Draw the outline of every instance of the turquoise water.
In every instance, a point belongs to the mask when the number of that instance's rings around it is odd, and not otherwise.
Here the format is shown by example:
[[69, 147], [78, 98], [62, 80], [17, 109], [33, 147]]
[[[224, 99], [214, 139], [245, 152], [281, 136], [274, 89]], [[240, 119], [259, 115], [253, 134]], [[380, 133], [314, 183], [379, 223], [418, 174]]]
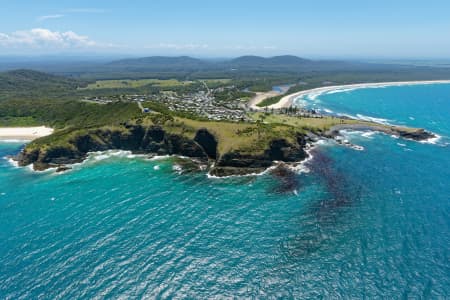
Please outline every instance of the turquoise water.
[[[342, 113], [388, 119], [391, 123], [425, 127], [443, 136], [435, 145], [397, 139], [381, 134], [367, 135], [351, 132], [345, 133], [350, 142], [363, 146], [365, 150], [361, 151], [325, 143], [314, 150], [314, 158], [308, 166], [310, 171], [284, 180], [267, 175], [257, 177], [209, 179], [202, 173], [179, 173], [170, 159], [151, 161], [141, 158], [128, 158], [126, 154], [97, 156], [66, 174], [34, 173], [25, 168], [16, 168], [3, 158], [0, 162], [0, 299], [150, 298], [159, 296], [165, 298], [247, 297], [344, 298], [444, 298], [450, 295], [449, 237], [450, 211], [450, 85], [435, 85], [365, 89], [319, 96], [315, 101], [316, 106]], [[0, 143], [0, 157], [19, 152], [21, 143]]]

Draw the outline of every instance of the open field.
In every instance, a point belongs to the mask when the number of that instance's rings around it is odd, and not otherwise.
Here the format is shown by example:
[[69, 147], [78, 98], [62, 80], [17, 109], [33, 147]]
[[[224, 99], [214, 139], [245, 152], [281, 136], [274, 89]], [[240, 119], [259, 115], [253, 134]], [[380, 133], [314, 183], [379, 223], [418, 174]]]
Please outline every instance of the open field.
[[163, 80], [157, 79], [140, 79], [136, 80], [126, 79], [121, 80], [101, 80], [94, 83], [89, 84], [85, 89], [111, 89], [116, 88], [114, 89], [121, 88], [136, 88], [148, 85], [153, 85], [161, 87], [172, 87], [179, 86], [188, 85], [193, 83], [193, 81], [180, 81], [176, 79], [167, 79]]
[[[234, 150], [238, 150], [242, 153], [257, 154], [263, 151], [271, 140], [282, 137], [288, 140], [292, 141], [295, 134], [291, 127], [280, 124], [275, 124], [272, 126], [266, 126], [258, 131], [257, 125], [252, 123], [238, 122], [201, 121], [185, 118], [175, 117], [173, 122], [168, 122], [162, 127], [169, 133], [182, 135], [193, 140], [197, 131], [202, 128], [205, 128], [213, 134], [218, 140], [218, 149], [219, 153], [226, 153]], [[150, 118], [144, 118], [142, 124], [148, 126], [153, 124]]]
[[[184, 81], [176, 79], [122, 79], [120, 80], [100, 80], [93, 83], [89, 84], [84, 88], [79, 88], [87, 90], [100, 89], [109, 89], [132, 88], [137, 88], [149, 85], [160, 87], [175, 87], [191, 85], [197, 81]], [[231, 81], [230, 79], [207, 79], [203, 80], [199, 80], [209, 84], [215, 85], [220, 84], [225, 84]]]
[[357, 120], [345, 119], [330, 117], [315, 118], [305, 117], [292, 116], [277, 114], [254, 113], [250, 115], [252, 119], [257, 120], [263, 117], [263, 122], [271, 124], [281, 124], [293, 127], [297, 129], [311, 130], [315, 131], [316, 130], [326, 131], [333, 126], [345, 123], [346, 124], [366, 123], [367, 122]]

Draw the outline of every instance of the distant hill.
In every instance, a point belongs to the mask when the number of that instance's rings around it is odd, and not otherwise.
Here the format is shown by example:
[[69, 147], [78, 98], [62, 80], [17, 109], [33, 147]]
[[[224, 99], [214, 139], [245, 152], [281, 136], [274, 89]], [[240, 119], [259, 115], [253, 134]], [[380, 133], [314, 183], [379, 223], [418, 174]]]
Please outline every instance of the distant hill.
[[186, 56], [174, 57], [167, 57], [159, 56], [120, 60], [109, 63], [104, 66], [107, 69], [116, 71], [120, 70], [124, 71], [157, 72], [192, 72], [213, 71], [228, 72], [231, 70], [237, 70], [241, 72], [280, 72], [298, 73], [314, 71], [322, 71], [352, 69], [363, 67], [369, 68], [371, 64], [358, 64], [350, 62], [330, 61], [318, 61], [310, 60], [291, 55], [276, 56], [272, 57], [251, 56], [249, 55], [221, 61], [211, 61], [194, 58]]
[[[352, 82], [368, 80], [373, 81], [403, 79], [440, 79], [449, 77], [450, 68], [396, 64], [371, 63], [352, 61], [326, 60], [311, 60], [292, 55], [285, 55], [270, 57], [265, 57], [248, 55], [235, 58], [216, 60], [195, 58], [187, 56], [155, 56], [114, 60], [108, 62], [102, 61], [89, 62], [83, 61], [78, 62], [73, 61], [43, 62], [32, 64], [22, 63], [18, 65], [35, 70], [65, 76], [64, 78], [27, 70], [19, 70], [11, 72], [1, 73], [0, 81], [0, 95], [12, 90], [17, 93], [36, 93], [42, 90], [51, 90], [55, 91], [64, 90], [69, 91], [84, 83], [68, 78], [90, 81], [105, 79], [135, 79], [152, 78], [169, 79], [174, 78], [182, 80], [213, 78], [232, 78], [242, 80], [249, 80], [269, 78], [277, 78], [281, 81], [288, 82], [306, 78], [323, 76], [323, 81], [329, 81], [332, 76], [340, 76]], [[11, 65], [0, 62], [0, 69], [12, 69]]]
[[139, 71], [137, 70], [150, 71], [156, 71], [165, 70], [170, 71], [187, 70], [204, 69], [209, 67], [210, 63], [206, 61], [186, 56], [173, 57], [157, 56], [152, 57], [148, 57], [132, 59], [126, 59], [114, 61], [107, 64], [106, 63], [106, 67], [116, 68], [121, 69]]
[[75, 90], [78, 86], [82, 84], [81, 82], [73, 79], [32, 70], [20, 69], [21, 70], [16, 70], [0, 73], [0, 98], [11, 97], [25, 97], [29, 95], [39, 95], [39, 93], [45, 94], [63, 92], [71, 90]]

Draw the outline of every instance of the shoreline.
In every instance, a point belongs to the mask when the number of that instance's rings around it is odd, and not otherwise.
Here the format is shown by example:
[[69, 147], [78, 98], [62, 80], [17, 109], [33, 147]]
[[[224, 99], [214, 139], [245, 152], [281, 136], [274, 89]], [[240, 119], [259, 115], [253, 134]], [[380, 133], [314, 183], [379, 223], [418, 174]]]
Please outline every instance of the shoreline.
[[284, 94], [274, 91], [270, 91], [268, 92], [256, 92], [256, 94], [253, 98], [252, 97], [248, 103], [249, 108], [259, 111], [264, 109], [264, 107], [260, 107], [256, 105], [267, 99], [273, 97], [279, 96]]
[[320, 87], [301, 91], [291, 94], [285, 96], [281, 98], [279, 102], [278, 102], [267, 107], [272, 109], [277, 109], [291, 107], [295, 99], [304, 96], [314, 93], [319, 95], [328, 92], [347, 89], [351, 89], [374, 88], [378, 88], [392, 86], [418, 85], [435, 84], [450, 84], [450, 80], [429, 80], [427, 81], [409, 81], [389, 82], [367, 83], [362, 83], [342, 85], [336, 85]]
[[38, 127], [0, 127], [0, 141], [9, 141], [16, 140], [25, 141], [29, 141], [52, 134], [54, 131], [53, 129], [45, 126], [40, 126]]

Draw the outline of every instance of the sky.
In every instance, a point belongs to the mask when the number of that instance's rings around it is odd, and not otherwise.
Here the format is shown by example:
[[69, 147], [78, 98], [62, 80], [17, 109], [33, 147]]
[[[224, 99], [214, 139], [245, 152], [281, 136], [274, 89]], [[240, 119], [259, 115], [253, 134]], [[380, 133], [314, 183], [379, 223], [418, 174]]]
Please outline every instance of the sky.
[[310, 58], [406, 58], [425, 59], [429, 58], [446, 59], [450, 58], [450, 1], [434, 0], [423, 1], [385, 0], [372, 1], [366, 0], [278, 0], [274, 1], [234, 0], [131, 0], [127, 1], [103, 0], [52, 1], [42, 0], [0, 0], [0, 55], [50, 55], [63, 54], [92, 55], [187, 55], [198, 57], [232, 57], [242, 55], [257, 55], [268, 56], [290, 54]]

